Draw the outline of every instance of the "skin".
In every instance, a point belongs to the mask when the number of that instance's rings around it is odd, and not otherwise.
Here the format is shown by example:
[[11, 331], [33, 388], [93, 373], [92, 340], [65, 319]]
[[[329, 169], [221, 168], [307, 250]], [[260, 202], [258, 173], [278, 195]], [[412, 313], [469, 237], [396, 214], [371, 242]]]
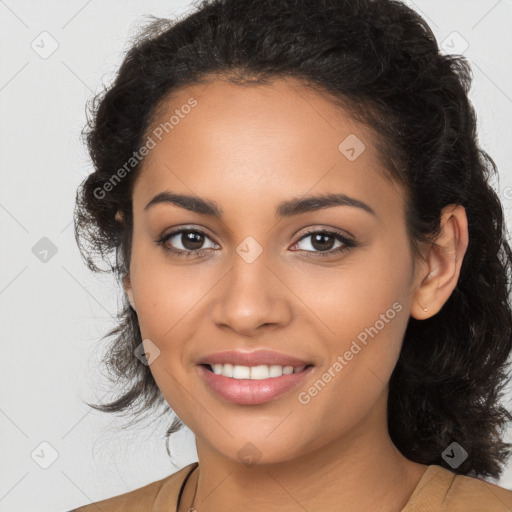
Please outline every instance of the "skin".
[[[422, 320], [437, 313], [455, 288], [468, 242], [467, 222], [464, 208], [452, 206], [444, 210], [438, 246], [425, 247], [421, 257], [412, 257], [405, 225], [403, 189], [384, 178], [372, 131], [357, 124], [322, 95], [289, 78], [264, 85], [236, 85], [219, 79], [179, 90], [168, 102], [160, 120], [164, 121], [193, 95], [199, 103], [147, 156], [133, 191], [134, 231], [130, 271], [123, 285], [137, 313], [143, 339], [150, 340], [161, 351], [149, 367], [158, 385], [173, 410], [194, 433], [201, 471], [188, 481], [179, 511], [189, 509], [197, 482], [196, 509], [201, 512], [246, 510], [325, 511], [343, 510], [398, 512], [407, 502], [428, 466], [407, 460], [393, 444], [388, 434], [386, 413], [389, 379], [396, 363], [409, 317]], [[250, 350], [268, 348], [298, 356], [316, 365], [305, 385], [263, 405], [235, 405], [224, 400], [210, 390], [197, 373], [196, 360], [209, 352], [231, 349]], [[307, 405], [299, 402], [296, 394], [311, 387], [364, 330], [371, 326], [397, 302], [402, 308]], [[336, 206], [277, 220], [274, 212], [281, 200], [334, 192], [343, 193], [369, 205], [377, 215], [352, 206]], [[150, 199], [164, 190], [212, 199], [225, 211], [221, 220], [164, 202], [144, 211]], [[204, 230], [203, 256], [174, 256], [154, 241], [182, 227]], [[358, 245], [338, 254], [333, 251], [343, 243], [329, 238], [330, 245], [314, 245], [313, 236], [301, 238], [307, 229], [351, 234]], [[355, 134], [367, 148], [352, 162], [337, 147], [349, 134]], [[235, 249], [250, 235], [264, 250], [251, 264], [238, 255]], [[253, 466], [246, 466], [236, 453], [249, 442], [256, 446], [260, 457]], [[193, 249], [178, 235], [166, 244], [179, 249]], [[317, 253], [331, 249], [331, 256], [323, 257]]]

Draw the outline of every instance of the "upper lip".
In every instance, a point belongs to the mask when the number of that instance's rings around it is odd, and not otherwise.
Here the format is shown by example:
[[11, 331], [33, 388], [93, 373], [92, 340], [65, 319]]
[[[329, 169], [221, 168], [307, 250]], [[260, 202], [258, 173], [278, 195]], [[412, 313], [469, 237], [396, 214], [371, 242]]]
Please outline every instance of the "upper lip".
[[199, 360], [198, 364], [230, 364], [244, 366], [273, 365], [301, 367], [312, 363], [290, 355], [270, 350], [263, 350], [248, 351], [231, 350], [212, 353], [204, 356]]

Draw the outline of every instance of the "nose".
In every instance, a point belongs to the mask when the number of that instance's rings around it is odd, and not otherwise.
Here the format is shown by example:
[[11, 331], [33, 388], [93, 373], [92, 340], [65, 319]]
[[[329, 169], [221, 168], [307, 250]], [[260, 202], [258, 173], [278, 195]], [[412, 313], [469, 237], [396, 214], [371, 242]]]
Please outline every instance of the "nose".
[[212, 314], [213, 321], [220, 329], [231, 330], [241, 335], [252, 337], [259, 335], [265, 329], [277, 329], [285, 327], [291, 322], [292, 314], [290, 299], [292, 293], [284, 283], [278, 271], [269, 266], [267, 259], [263, 253], [255, 261], [249, 262], [235, 254], [232, 267], [221, 281], [216, 288], [215, 301]]

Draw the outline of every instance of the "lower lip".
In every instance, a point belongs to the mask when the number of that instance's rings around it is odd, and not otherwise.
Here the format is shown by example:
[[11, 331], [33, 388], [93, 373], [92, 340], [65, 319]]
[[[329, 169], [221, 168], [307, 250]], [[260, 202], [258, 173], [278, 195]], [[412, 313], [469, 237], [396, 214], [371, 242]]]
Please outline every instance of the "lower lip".
[[286, 393], [301, 383], [310, 374], [314, 367], [312, 366], [306, 368], [300, 372], [264, 379], [236, 379], [216, 374], [203, 365], [198, 365], [199, 372], [211, 389], [223, 398], [231, 403], [247, 405], [253, 405], [265, 403]]

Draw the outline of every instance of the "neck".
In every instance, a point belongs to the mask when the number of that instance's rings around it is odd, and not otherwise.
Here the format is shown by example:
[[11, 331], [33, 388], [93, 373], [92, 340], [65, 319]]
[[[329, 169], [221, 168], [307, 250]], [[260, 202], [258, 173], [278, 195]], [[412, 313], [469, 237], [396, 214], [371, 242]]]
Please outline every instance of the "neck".
[[401, 454], [390, 439], [385, 423], [373, 421], [369, 416], [364, 425], [359, 425], [348, 434], [338, 438], [316, 450], [284, 462], [247, 466], [239, 461], [224, 457], [200, 439], [196, 439], [199, 466], [186, 488], [180, 504], [180, 512], [189, 510], [195, 492], [194, 508], [199, 512], [211, 512], [221, 510], [225, 512], [272, 510], [290, 512], [302, 509], [328, 512], [340, 510], [340, 505], [352, 512], [365, 512], [369, 510], [378, 510], [382, 512], [398, 512], [404, 507], [428, 466], [410, 461]]

